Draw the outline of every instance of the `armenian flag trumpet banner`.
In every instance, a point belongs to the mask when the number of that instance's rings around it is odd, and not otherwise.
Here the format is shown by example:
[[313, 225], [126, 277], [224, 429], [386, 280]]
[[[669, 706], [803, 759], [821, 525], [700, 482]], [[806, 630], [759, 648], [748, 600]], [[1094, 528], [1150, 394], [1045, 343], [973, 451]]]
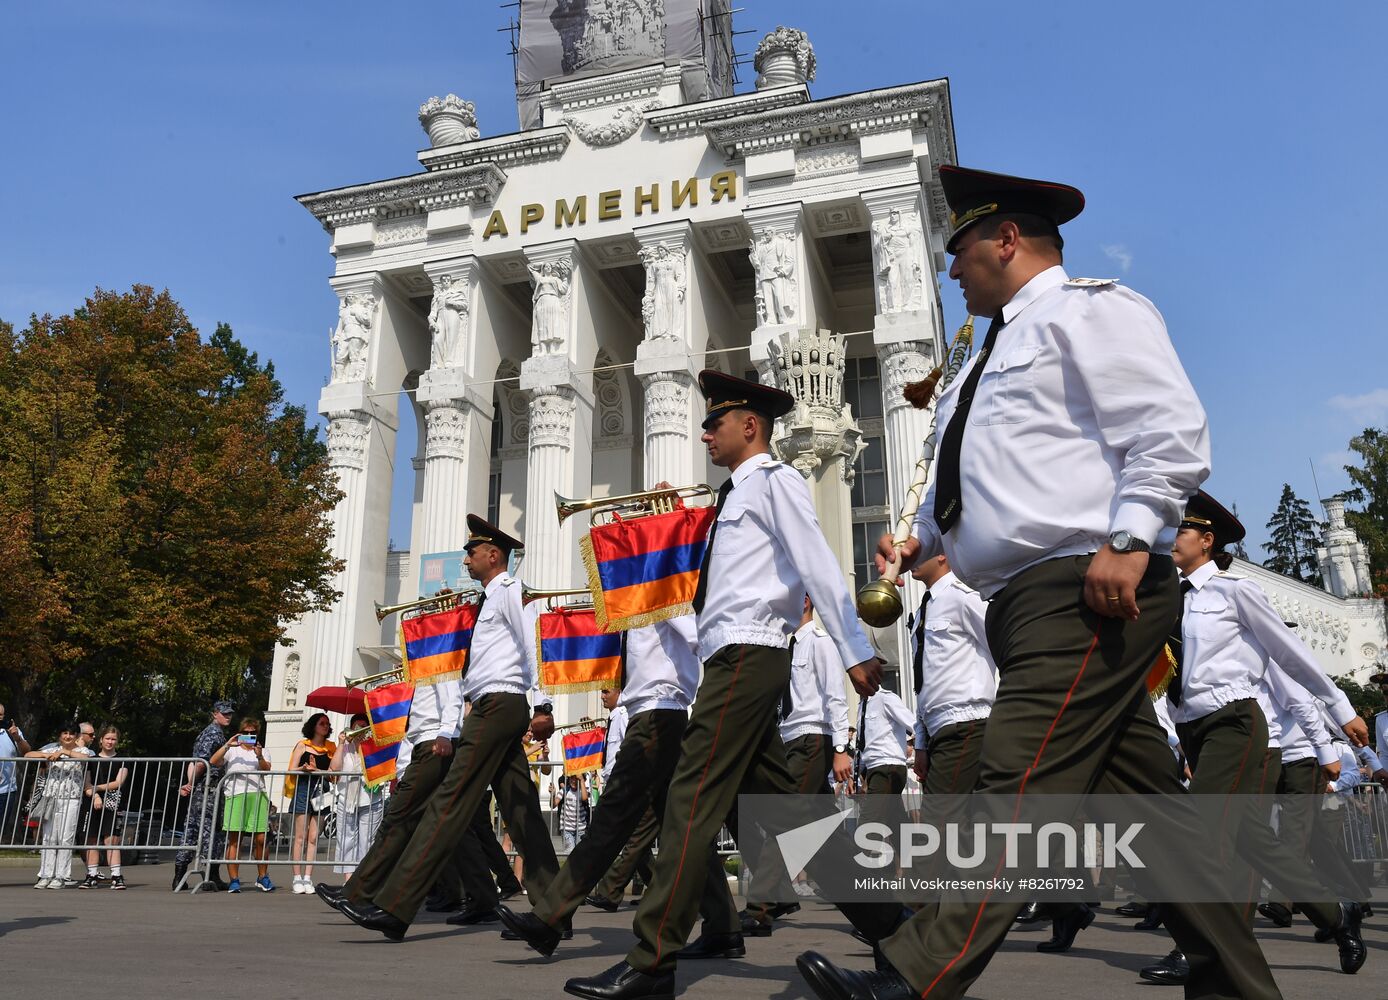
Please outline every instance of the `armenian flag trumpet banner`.
[[709, 531], [716, 516], [715, 507], [678, 507], [671, 512], [624, 520], [615, 512], [611, 523], [594, 526], [579, 543], [594, 599], [597, 624], [605, 630], [625, 630], [690, 613]]
[[365, 692], [364, 698], [372, 742], [378, 747], [385, 747], [401, 741], [406, 734], [415, 685], [406, 681], [376, 687]]
[[565, 735], [561, 741], [564, 754], [564, 776], [579, 775], [601, 769], [606, 738], [606, 730], [601, 726]]
[[412, 683], [434, 684], [460, 678], [466, 667], [467, 656], [477, 615], [477, 605], [462, 604], [452, 608], [403, 620], [400, 625], [400, 642], [406, 679]]
[[594, 609], [559, 609], [539, 615], [536, 625], [538, 666], [543, 689], [555, 693], [570, 693], [618, 687], [620, 683], [622, 635], [618, 632], [606, 633], [597, 623]]
[[397, 759], [402, 743], [397, 741], [386, 746], [380, 746], [370, 739], [365, 739], [360, 745], [360, 749], [365, 786], [369, 790], [373, 790], [394, 779], [396, 775]]
[[1170, 644], [1166, 644], [1162, 648], [1154, 662], [1149, 669], [1146, 681], [1146, 685], [1150, 696], [1154, 700], [1165, 695], [1175, 675], [1176, 665], [1176, 659]]

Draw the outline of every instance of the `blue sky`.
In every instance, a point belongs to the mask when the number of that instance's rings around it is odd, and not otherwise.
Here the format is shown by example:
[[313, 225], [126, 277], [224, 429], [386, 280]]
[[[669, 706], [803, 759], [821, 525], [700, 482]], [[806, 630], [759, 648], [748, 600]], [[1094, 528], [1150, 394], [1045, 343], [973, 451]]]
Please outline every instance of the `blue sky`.
[[[1377, 237], [1388, 229], [1382, 165], [1388, 162], [1380, 47], [1388, 22], [1383, 4], [1213, 4], [826, 2], [743, 0], [741, 49], [781, 22], [806, 29], [820, 59], [816, 98], [937, 77], [950, 78], [959, 157], [967, 165], [1072, 182], [1086, 192], [1088, 209], [1065, 230], [1071, 274], [1118, 277], [1156, 302], [1211, 417], [1215, 459], [1210, 491], [1238, 505], [1256, 544], [1285, 480], [1307, 499], [1329, 494], [1346, 486], [1347, 440], [1365, 426], [1388, 426], [1388, 356], [1378, 288]], [[221, 320], [276, 366], [291, 400], [313, 408], [328, 365], [326, 333], [337, 317], [326, 235], [292, 195], [417, 171], [416, 151], [427, 143], [415, 115], [424, 98], [452, 91], [476, 102], [484, 135], [516, 130], [504, 11], [491, 2], [217, 4], [187, 0], [127, 0], [119, 5], [48, 0], [0, 11], [0, 315], [22, 327], [31, 312], [70, 312], [96, 285], [122, 290], [137, 282], [168, 288], [207, 333]], [[946, 313], [951, 330], [963, 319], [962, 300], [946, 281]], [[391, 532], [402, 543], [409, 534], [398, 517]]]

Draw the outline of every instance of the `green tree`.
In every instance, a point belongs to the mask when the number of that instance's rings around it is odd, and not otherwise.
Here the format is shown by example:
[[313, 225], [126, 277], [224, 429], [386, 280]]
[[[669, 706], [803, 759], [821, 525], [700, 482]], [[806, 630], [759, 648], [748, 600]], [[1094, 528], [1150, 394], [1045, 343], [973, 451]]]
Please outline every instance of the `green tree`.
[[1376, 428], [1368, 428], [1350, 440], [1350, 448], [1361, 457], [1362, 466], [1348, 465], [1344, 467], [1354, 487], [1345, 493], [1345, 499], [1359, 508], [1346, 510], [1346, 521], [1367, 548], [1376, 592], [1388, 600], [1388, 435]]
[[1284, 484], [1277, 508], [1265, 526], [1270, 530], [1270, 542], [1262, 546], [1270, 554], [1263, 566], [1306, 583], [1318, 584], [1316, 557], [1318, 525], [1307, 503], [1295, 495], [1290, 485]]
[[339, 496], [321, 445], [302, 408], [286, 406], [271, 364], [262, 365], [222, 324], [206, 343], [168, 293], [137, 285], [126, 295], [99, 290], [71, 315], [34, 317], [22, 335], [0, 326], [0, 649], [0, 690], [33, 735], [46, 740], [57, 721], [77, 714], [120, 724], [133, 751], [184, 752], [214, 697], [229, 696], [248, 709], [263, 709], [271, 655], [285, 623], [333, 601], [329, 515]]
[[[1242, 560], [1249, 561], [1249, 556], [1243, 539], [1233, 544], [1231, 554]], [[1237, 520], [1239, 517], [1237, 503], [1231, 506], [1231, 512]]]
[[[1332, 680], [1339, 689], [1344, 692], [1357, 714], [1370, 722], [1370, 733], [1372, 737], [1374, 727], [1371, 723], [1375, 715], [1385, 710], [1385, 699], [1378, 687], [1373, 685], [1363, 686], [1343, 677], [1333, 677]], [[1383, 668], [1376, 666], [1375, 671]]]

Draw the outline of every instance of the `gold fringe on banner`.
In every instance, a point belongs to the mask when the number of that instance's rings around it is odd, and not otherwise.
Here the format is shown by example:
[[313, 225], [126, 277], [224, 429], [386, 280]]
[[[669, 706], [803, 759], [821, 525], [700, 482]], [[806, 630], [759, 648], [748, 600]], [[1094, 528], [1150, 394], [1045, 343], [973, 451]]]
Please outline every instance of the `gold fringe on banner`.
[[1157, 659], [1149, 670], [1147, 680], [1147, 684], [1150, 695], [1154, 701], [1165, 695], [1175, 675], [1176, 660], [1169, 645], [1164, 645], [1162, 650]]
[[686, 602], [625, 617], [609, 618], [600, 575], [589, 535], [585, 534], [579, 542], [582, 561], [587, 575], [589, 587], [593, 595], [595, 616], [598, 626], [606, 632], [619, 632], [641, 627], [692, 613], [692, 602]]

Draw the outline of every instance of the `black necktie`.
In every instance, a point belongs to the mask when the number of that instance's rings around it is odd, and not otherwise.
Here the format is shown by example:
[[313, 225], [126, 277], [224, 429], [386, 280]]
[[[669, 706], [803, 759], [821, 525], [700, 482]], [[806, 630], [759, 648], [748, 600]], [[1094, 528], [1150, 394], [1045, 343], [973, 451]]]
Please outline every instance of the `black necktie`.
[[942, 533], [946, 533], [958, 520], [962, 510], [962, 494], [960, 478], [960, 460], [963, 437], [977, 386], [1005, 320], [1000, 309], [989, 327], [982, 347], [957, 397], [957, 403], [941, 442], [935, 488], [934, 517]]
[[628, 632], [622, 631], [620, 641], [620, 652], [619, 657], [620, 667], [618, 692], [624, 690], [627, 680], [628, 645], [627, 644]]
[[1182, 700], [1183, 666], [1183, 617], [1185, 602], [1185, 597], [1194, 585], [1190, 580], [1182, 580], [1180, 584], [1181, 598], [1181, 609], [1176, 619], [1168, 640], [1175, 660], [1175, 672], [1166, 694], [1173, 706], [1179, 706]]
[[923, 646], [924, 628], [927, 611], [927, 605], [931, 598], [931, 592], [927, 589], [923, 597], [914, 624], [915, 647], [912, 664], [913, 674], [914, 692], [918, 697], [923, 687]]
[[780, 717], [782, 721], [789, 717], [793, 709], [793, 700], [792, 693], [794, 670], [793, 657], [797, 640], [793, 635], [790, 640], [788, 650], [790, 654], [792, 663], [791, 668], [791, 675], [786, 684], [781, 701], [780, 710]]
[[715, 516], [707, 537], [705, 550], [701, 563], [698, 582], [692, 604], [693, 611], [697, 614], [702, 613], [706, 599], [711, 555], [718, 524], [718, 516], [724, 507], [727, 498], [733, 488], [733, 483], [730, 478], [719, 488], [715, 510]]
[[475, 609], [474, 625], [468, 637], [464, 662], [463, 673], [471, 666], [471, 651], [477, 628], [478, 619], [480, 619], [480, 612], [486, 600], [486, 594], [484, 589], [480, 594]]

